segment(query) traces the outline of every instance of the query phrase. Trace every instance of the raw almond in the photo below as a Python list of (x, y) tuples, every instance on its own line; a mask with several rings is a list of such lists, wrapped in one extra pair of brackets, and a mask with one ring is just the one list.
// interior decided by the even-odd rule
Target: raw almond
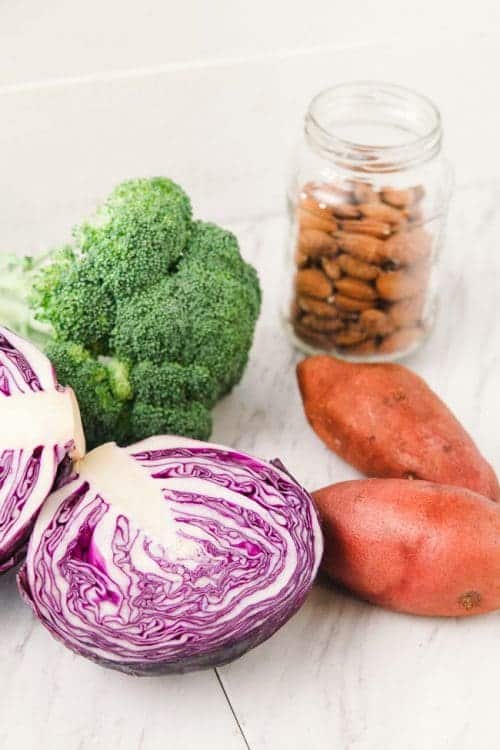
[(354, 323), (345, 329), (335, 334), (335, 344), (338, 346), (349, 346), (361, 343), (363, 341), (367, 338), (367, 333)]
[(423, 186), (418, 186), (414, 188), (402, 189), (396, 189), (388, 187), (382, 189), (381, 194), (382, 200), (386, 203), (397, 208), (406, 208), (421, 200), (424, 194)]
[(403, 352), (418, 342), (423, 337), (423, 330), (418, 327), (412, 327), (410, 328), (404, 328), (400, 329), (383, 339), (379, 347), (379, 352), (387, 354), (396, 352)]
[(321, 218), (327, 219), (327, 220), (332, 218), (332, 213), (331, 208), (327, 207), (324, 203), (318, 201), (309, 195), (305, 195), (307, 196), (302, 197), (299, 203), (299, 208), (307, 212), (307, 213), (311, 213)]
[(415, 228), (408, 231), (402, 231), (395, 234), (385, 242), (385, 249), (387, 258), (401, 265), (408, 265), (418, 263), (426, 259), (430, 256), (432, 249), (432, 237), (425, 229), (419, 228)]
[(413, 191), (410, 189), (396, 189), (387, 187), (381, 190), (381, 197), (384, 202), (396, 208), (403, 209), (414, 203)]
[(369, 334), (375, 336), (383, 336), (393, 332), (395, 328), (394, 322), (391, 319), (386, 313), (381, 310), (375, 309), (369, 309), (364, 311), (360, 315), (360, 326)]
[(377, 296), (375, 289), (368, 283), (356, 278), (344, 277), (335, 282), (335, 287), (336, 291), (345, 296), (363, 300), (375, 300)]
[(376, 202), (380, 200), (378, 192), (374, 190), (370, 184), (363, 182), (353, 182), (353, 188), (354, 198), (356, 203), (360, 204)]
[(302, 325), (315, 331), (324, 332), (335, 332), (343, 328), (344, 324), (339, 318), (324, 318), (309, 314), (305, 314), (300, 321)]
[(396, 208), (380, 202), (381, 203), (367, 203), (358, 205), (363, 217), (398, 226), (405, 222), (403, 214)]
[(316, 316), (324, 318), (338, 318), (338, 312), (335, 307), (327, 302), (311, 297), (303, 295), (298, 297), (297, 302), (300, 309), (306, 313), (310, 313)]
[(332, 206), (332, 212), (336, 218), (341, 219), (359, 219), (361, 216), (361, 212), (357, 206), (345, 203), (347, 204), (340, 204)]
[(336, 261), (343, 272), (349, 276), (368, 281), (374, 280), (381, 273), (381, 269), (378, 266), (364, 262), (348, 254), (340, 254), (336, 260)]
[(337, 223), (333, 217), (326, 218), (322, 216), (310, 212), (300, 208), (297, 213), (298, 222), (302, 230), (307, 229), (320, 230), (329, 233), (334, 232), (338, 227)]
[(331, 283), (324, 273), (318, 269), (312, 268), (298, 271), (296, 275), (296, 286), (297, 290), (300, 295), (307, 295), (321, 299), (325, 299), (330, 296), (332, 290)]
[(339, 231), (335, 235), (339, 247), (345, 251), (365, 262), (379, 264), (383, 262), (386, 257), (384, 242), (374, 237), (361, 234), (343, 232)]
[(324, 333), (312, 330), (302, 325), (298, 322), (295, 322), (293, 326), (296, 335), (303, 341), (314, 347), (328, 351), (334, 347), (333, 333)]
[(393, 301), (397, 301), (414, 296), (420, 293), (425, 285), (425, 280), (421, 274), (417, 274), (402, 270), (397, 271), (391, 271), (383, 273), (377, 278), (376, 283), (377, 289), (380, 295), (384, 300)]
[(331, 254), (335, 252), (337, 248), (337, 242), (327, 233), (318, 229), (303, 229), (299, 234), (299, 249), (310, 257), (316, 257), (325, 254)]
[(357, 313), (370, 308), (374, 305), (372, 301), (364, 300), (353, 298), (340, 294), (335, 294), (334, 299), (334, 303), (339, 311), (350, 313)]
[(396, 327), (412, 327), (421, 319), (424, 306), (424, 295), (420, 295), (415, 297), (395, 302), (390, 308), (388, 312), (391, 319), (394, 323)]
[(389, 237), (392, 233), (392, 229), (390, 224), (370, 219), (364, 219), (360, 221), (350, 220), (341, 222), (341, 228), (343, 231), (368, 235), (382, 239)]
[(302, 268), (306, 266), (309, 260), (309, 258), (298, 246), (295, 252), (295, 263), (297, 267)]
[(328, 277), (333, 280), (338, 280), (341, 276), (341, 269), (338, 263), (334, 260), (325, 256), (321, 258), (321, 263), (323, 270)]

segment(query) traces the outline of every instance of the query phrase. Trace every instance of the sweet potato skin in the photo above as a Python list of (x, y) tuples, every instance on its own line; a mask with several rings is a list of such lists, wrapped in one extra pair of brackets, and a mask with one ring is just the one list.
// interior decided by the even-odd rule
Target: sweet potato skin
[(447, 407), (419, 376), (402, 366), (394, 364), (353, 364), (322, 355), (305, 359), (298, 365), (297, 376), (307, 418), (319, 437), (337, 454), (368, 476), (420, 479), (464, 487), (495, 500), (500, 499), (500, 489), (494, 470), (482, 456), (471, 438)]
[(466, 616), (488, 612), (500, 608), (500, 505), (466, 489), (415, 480), (393, 479), (368, 479), (350, 481), (332, 485), (312, 494), (320, 514), (325, 540), (325, 551), (322, 567), (329, 576), (362, 598), (389, 609), (420, 615), (447, 616)]

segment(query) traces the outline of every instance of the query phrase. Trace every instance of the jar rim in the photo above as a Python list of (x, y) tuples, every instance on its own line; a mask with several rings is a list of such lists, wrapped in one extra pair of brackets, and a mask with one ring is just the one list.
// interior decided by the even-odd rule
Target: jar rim
[[(321, 91), (311, 101), (305, 119), (305, 131), (312, 146), (324, 156), (334, 161), (347, 169), (366, 172), (388, 172), (409, 169), (432, 158), (440, 151), (442, 138), (441, 116), (438, 108), (431, 99), (410, 88), (394, 84), (368, 80), (337, 84)], [(400, 128), (396, 128), (410, 136), (406, 141), (391, 143), (369, 143), (335, 133), (335, 125), (328, 121), (335, 112), (336, 106), (339, 113), (346, 106), (364, 106), (382, 111), (387, 109), (387, 125), (391, 122), (390, 113), (393, 108), (392, 122), (396, 123), (398, 116)], [(418, 127), (416, 131), (407, 130), (410, 123)]]

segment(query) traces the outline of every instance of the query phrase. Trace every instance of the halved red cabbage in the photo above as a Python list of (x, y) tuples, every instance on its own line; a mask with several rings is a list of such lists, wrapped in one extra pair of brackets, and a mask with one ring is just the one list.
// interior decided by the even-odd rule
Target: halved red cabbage
[(0, 574), (5, 572), (22, 559), (27, 539), (42, 504), (51, 491), (59, 467), (67, 455), (78, 458), (85, 453), (85, 445), (78, 407), (73, 392), (58, 385), (51, 363), (35, 346), (0, 326)]
[(49, 497), (39, 516), (29, 544), (26, 564), (19, 575), (20, 591), (42, 623), (70, 649), (105, 666), (136, 675), (181, 672), (220, 665), (234, 659), (271, 636), (299, 609), (313, 583), (322, 553), (322, 536), (311, 498), (284, 469), (280, 463), (268, 463), (228, 448), (183, 438), (154, 437), (124, 449), (110, 443), (95, 450), (77, 465), (74, 479)]

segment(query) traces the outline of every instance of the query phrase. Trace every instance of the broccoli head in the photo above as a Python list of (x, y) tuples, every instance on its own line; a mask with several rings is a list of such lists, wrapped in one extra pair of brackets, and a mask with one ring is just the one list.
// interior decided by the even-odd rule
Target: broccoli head
[(243, 377), (262, 300), (256, 271), (242, 259), (235, 235), (215, 225), (193, 220), (190, 200), (179, 186), (165, 178), (129, 180), (116, 187), (94, 219), (74, 228), (74, 244), (52, 253), (39, 270), (31, 271), (31, 314), (47, 332), (46, 352), (55, 366), (60, 382), (73, 387), (79, 400), (89, 448), (108, 441), (127, 443), (160, 433), (172, 433), (207, 440), (212, 428), (211, 408)]
[(187, 244), (191, 225), (191, 205), (189, 199), (182, 189), (169, 180), (162, 178), (125, 181), (113, 191), (104, 206), (98, 213), (94, 223), (87, 222), (75, 229), (74, 234), (82, 253), (92, 260), (103, 283), (116, 299), (124, 298), (156, 282), (158, 278), (171, 270), (179, 260)]

